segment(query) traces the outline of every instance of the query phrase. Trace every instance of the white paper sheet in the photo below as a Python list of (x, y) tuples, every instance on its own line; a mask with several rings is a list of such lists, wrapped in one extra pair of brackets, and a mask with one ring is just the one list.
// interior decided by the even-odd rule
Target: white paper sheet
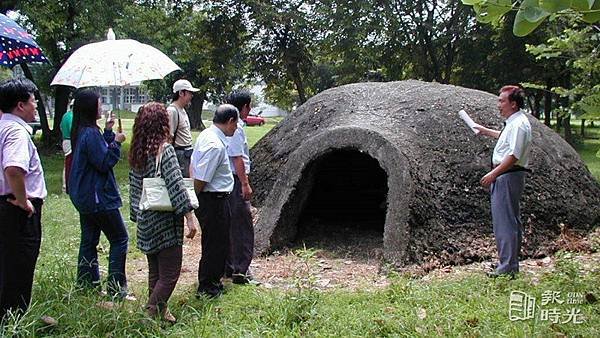
[(475, 123), (467, 113), (466, 111), (462, 110), (461, 109), (458, 113), (461, 118), (475, 134), (478, 134), (480, 131), (476, 129), (474, 127), (479, 125)]

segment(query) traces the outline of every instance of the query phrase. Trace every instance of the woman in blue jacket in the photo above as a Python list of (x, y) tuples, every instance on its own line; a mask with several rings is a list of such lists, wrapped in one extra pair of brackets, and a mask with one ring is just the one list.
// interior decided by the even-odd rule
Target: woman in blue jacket
[(83, 90), (75, 95), (73, 110), (73, 121), (71, 133), (73, 152), (72, 166), (69, 178), (69, 196), (80, 215), (81, 237), (77, 273), (77, 282), (80, 286), (94, 288), (100, 286), (100, 277), (98, 264), (97, 249), (101, 231), (105, 234), (110, 244), (107, 290), (110, 296), (127, 297), (127, 283), (125, 273), (125, 266), (128, 243), (128, 234), (119, 210), (122, 204), (114, 174), (113, 168), (119, 160), (121, 144), (126, 139), (123, 133), (113, 133), (112, 128), (115, 121), (111, 118), (107, 119), (103, 135), (96, 121), (102, 117), (99, 95), (92, 90)]

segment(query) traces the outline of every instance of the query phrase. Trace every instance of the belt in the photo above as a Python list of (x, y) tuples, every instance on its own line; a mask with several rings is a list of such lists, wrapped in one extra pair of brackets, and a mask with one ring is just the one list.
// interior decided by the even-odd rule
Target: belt
[(200, 194), (217, 198), (224, 198), (229, 196), (230, 194), (230, 192), (221, 192), (203, 191), (205, 192), (200, 192)]
[[(5, 202), (9, 199), (15, 199), (15, 196), (12, 194), (9, 194), (5, 195), (0, 195), (0, 202)], [(43, 202), (43, 199), (39, 198), (27, 198), (33, 203), (38, 203)]]
[[(513, 166), (501, 174), (504, 174), (514, 172), (524, 171), (530, 173), (532, 173), (532, 170), (528, 168), (523, 167), (518, 165), (515, 165)], [(494, 168), (496, 167), (498, 166), (494, 166)]]
[(194, 148), (190, 145), (191, 146), (174, 146), (174, 149), (177, 150), (181, 151), (182, 150), (189, 150)]

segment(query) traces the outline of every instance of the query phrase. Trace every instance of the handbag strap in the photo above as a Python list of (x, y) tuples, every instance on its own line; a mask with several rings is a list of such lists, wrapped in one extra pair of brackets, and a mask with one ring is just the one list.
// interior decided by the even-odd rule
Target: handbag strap
[(165, 146), (169, 143), (165, 142), (159, 147), (158, 152), (156, 157), (155, 170), (155, 177), (161, 177), (161, 174), (160, 165), (162, 161), (162, 157), (164, 150)]
[(170, 106), (171, 108), (171, 106), (175, 109), (175, 113), (177, 117), (177, 121), (175, 124), (175, 128), (172, 141), (173, 146), (175, 146), (175, 142), (177, 135), (179, 123), (179, 109), (176, 105), (172, 103)]

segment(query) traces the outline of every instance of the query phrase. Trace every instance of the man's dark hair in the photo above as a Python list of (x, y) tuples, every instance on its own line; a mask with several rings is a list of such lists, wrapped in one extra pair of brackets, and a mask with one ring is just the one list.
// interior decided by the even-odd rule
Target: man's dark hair
[(5, 113), (11, 113), (14, 108), (16, 107), (19, 102), (27, 102), (30, 98), (37, 90), (36, 85), (28, 79), (13, 78), (0, 82), (0, 110)]
[(214, 114), (213, 121), (213, 123), (223, 124), (228, 122), (231, 119), (238, 120), (239, 116), (239, 113), (236, 107), (230, 104), (223, 104), (218, 107), (217, 108)]
[(509, 101), (514, 102), (516, 103), (519, 109), (520, 109), (524, 108), (525, 98), (525, 94), (524, 90), (520, 86), (512, 85), (509, 85), (502, 87), (499, 92), (500, 93), (507, 92)]
[(251, 103), (251, 96), (249, 91), (244, 89), (237, 89), (233, 91), (226, 97), (226, 103), (230, 104), (234, 106), (239, 110), (237, 111), (241, 111), (244, 106)]
[(179, 91), (178, 91), (172, 94), (172, 102), (176, 101), (178, 100), (180, 96)]

